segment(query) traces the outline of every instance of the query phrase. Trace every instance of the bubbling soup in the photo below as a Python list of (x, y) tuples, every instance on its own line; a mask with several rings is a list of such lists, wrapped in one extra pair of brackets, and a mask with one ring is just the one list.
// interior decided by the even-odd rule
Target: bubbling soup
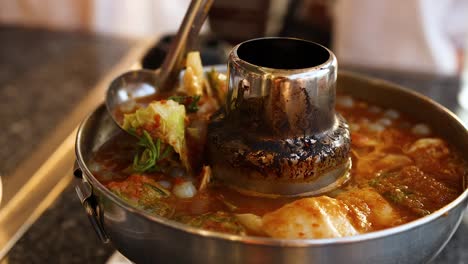
[(97, 179), (123, 201), (150, 214), (160, 216), (198, 228), (240, 235), (252, 235), (279, 238), (326, 238), (350, 236), (400, 225), (432, 213), (452, 201), (463, 192), (462, 180), (467, 172), (467, 166), (461, 155), (442, 138), (433, 133), (429, 125), (414, 120), (395, 109), (388, 109), (342, 94), (337, 95), (336, 109), (347, 121), (350, 127), (352, 144), (351, 149), (352, 166), (350, 180), (341, 187), (323, 195), (310, 197), (258, 197), (243, 194), (228, 187), (211, 175), (210, 165), (206, 162), (204, 147), (206, 142), (207, 128), (211, 115), (221, 107), (227, 91), (226, 76), (213, 70), (204, 76), (197, 53), (190, 53), (187, 60), (187, 68), (181, 87), (173, 94), (140, 100), (130, 108), (118, 109), (122, 115), (123, 127), (130, 133), (120, 132), (111, 138), (97, 150), (89, 164), (90, 169)]

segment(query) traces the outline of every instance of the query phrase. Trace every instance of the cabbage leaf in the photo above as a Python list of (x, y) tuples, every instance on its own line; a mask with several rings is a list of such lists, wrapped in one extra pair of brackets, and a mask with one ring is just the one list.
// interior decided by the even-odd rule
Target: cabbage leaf
[(170, 145), (179, 156), (184, 166), (188, 170), (190, 170), (190, 166), (188, 161), (185, 134), (185, 123), (186, 113), (184, 105), (182, 105), (172, 100), (162, 100), (150, 103), (147, 107), (138, 109), (133, 114), (125, 114), (124, 117), (123, 128), (130, 132), (147, 131), (153, 139), (158, 139), (163, 143)]

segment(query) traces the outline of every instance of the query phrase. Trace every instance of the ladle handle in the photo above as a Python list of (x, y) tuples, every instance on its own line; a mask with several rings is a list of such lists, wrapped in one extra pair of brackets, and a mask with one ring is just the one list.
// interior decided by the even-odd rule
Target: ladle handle
[(177, 34), (174, 39), (166, 56), (161, 66), (159, 74), (159, 89), (164, 90), (168, 90), (174, 87), (174, 85), (178, 78), (178, 75), (182, 67), (182, 63), (187, 47), (193, 47), (194, 44), (198, 36), (200, 30), (207, 16), (213, 2), (213, 0), (192, 0), (187, 11)]
[(192, 51), (196, 46), (196, 44), (198, 40), (198, 35), (207, 17), (212, 5), (214, 1), (215, 0), (204, 0), (206, 1), (202, 4), (201, 11), (195, 19), (194, 23), (192, 26), (191, 31), (187, 39), (186, 48), (186, 52)]

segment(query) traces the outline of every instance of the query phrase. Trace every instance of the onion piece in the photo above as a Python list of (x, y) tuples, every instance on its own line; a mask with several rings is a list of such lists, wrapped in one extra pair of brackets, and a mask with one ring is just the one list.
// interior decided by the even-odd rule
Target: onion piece
[(337, 96), (336, 102), (339, 106), (347, 108), (352, 108), (354, 105), (354, 101), (352, 97), (348, 96), (339, 96), (338, 98)]
[(397, 111), (393, 109), (389, 109), (384, 112), (384, 116), (389, 118), (392, 119), (398, 119), (400, 117), (400, 113)]
[(212, 174), (211, 167), (209, 166), (203, 166), (200, 177), (200, 184), (198, 188), (199, 191), (205, 190), (211, 180)]
[(176, 184), (173, 189), (173, 193), (176, 197), (184, 199), (187, 198), (192, 198), (197, 192), (197, 191), (193, 183), (189, 181), (186, 181), (179, 184)]
[(367, 127), (370, 131), (377, 132), (381, 132), (386, 128), (383, 125), (375, 123), (371, 123), (370, 124), (369, 123)]
[(414, 125), (411, 130), (412, 133), (416, 135), (426, 136), (430, 134), (431, 132), (431, 131), (430, 127), (424, 124), (420, 123), (415, 125)]
[(392, 120), (388, 118), (382, 118), (378, 120), (377, 123), (382, 125), (385, 126), (390, 126), (392, 124)]

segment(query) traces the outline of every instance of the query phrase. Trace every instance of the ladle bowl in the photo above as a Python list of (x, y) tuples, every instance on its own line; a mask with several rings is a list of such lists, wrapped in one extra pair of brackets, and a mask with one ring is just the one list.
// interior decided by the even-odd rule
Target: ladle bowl
[(113, 117), (116, 123), (120, 125), (122, 120), (118, 120), (116, 110), (118, 109), (124, 113), (127, 108), (129, 112), (134, 109), (138, 98), (142, 98), (157, 94), (159, 90), (155, 84), (158, 82), (158, 76), (154, 71), (141, 69), (139, 70), (131, 71), (124, 73), (113, 80), (107, 91), (106, 102), (107, 109)]
[(183, 60), (187, 52), (191, 51), (198, 39), (199, 32), (206, 18), (214, 0), (192, 0), (187, 10), (179, 29), (161, 66), (157, 71), (153, 71), (140, 69), (125, 73), (119, 76), (112, 82), (107, 91), (105, 100), (107, 109), (117, 126), (122, 128), (121, 113), (131, 112), (135, 110), (136, 100), (143, 97), (155, 96), (157, 93), (162, 91), (169, 92), (175, 89), (178, 78), (183, 66)]

